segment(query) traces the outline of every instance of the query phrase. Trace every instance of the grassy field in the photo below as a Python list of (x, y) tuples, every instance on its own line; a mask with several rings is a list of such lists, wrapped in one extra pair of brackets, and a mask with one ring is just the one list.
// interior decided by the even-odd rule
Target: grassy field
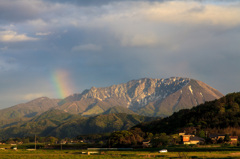
[(158, 149), (144, 149), (129, 151), (89, 151), (92, 152), (99, 152), (96, 154), (87, 155), (88, 150), (53, 150), (39, 149), (35, 151), (30, 151), (25, 149), (11, 150), (13, 149), (0, 150), (0, 159), (81, 159), (112, 159), (129, 158), (133, 159), (142, 158), (180, 158), (186, 158), (203, 159), (218, 158), (222, 158), (231, 159), (240, 158), (240, 148), (236, 147), (229, 147), (225, 148), (219, 147), (203, 147), (199, 148), (173, 147), (168, 147), (169, 153), (158, 153)]

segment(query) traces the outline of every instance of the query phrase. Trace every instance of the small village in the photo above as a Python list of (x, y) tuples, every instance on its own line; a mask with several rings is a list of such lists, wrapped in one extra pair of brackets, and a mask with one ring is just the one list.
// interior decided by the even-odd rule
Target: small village
[[(30, 148), (22, 145), (31, 145), (30, 147), (38, 149), (45, 148), (56, 149), (60, 148), (64, 148), (85, 149), (94, 147), (99, 148), (133, 148), (142, 149), (162, 147), (164, 146), (167, 147), (173, 145), (198, 145), (198, 147), (209, 145), (222, 146), (220, 145), (231, 146), (238, 146), (238, 136), (234, 136), (230, 134), (207, 134), (205, 131), (205, 137), (201, 137), (196, 135), (196, 129), (194, 129), (193, 133), (180, 132), (180, 133), (172, 135), (171, 139), (166, 135), (162, 138), (168, 138), (165, 143), (160, 138), (153, 135), (151, 140), (150, 138), (144, 139), (136, 144), (120, 144), (116, 146), (109, 144), (111, 139), (110, 137), (106, 138), (106, 137), (99, 138), (93, 137), (83, 137), (71, 139), (70, 138), (62, 139), (57, 138), (53, 137), (39, 137), (19, 138), (4, 140), (0, 142), (1, 148), (2, 149), (24, 148)], [(9, 145), (5, 147), (5, 145)]]

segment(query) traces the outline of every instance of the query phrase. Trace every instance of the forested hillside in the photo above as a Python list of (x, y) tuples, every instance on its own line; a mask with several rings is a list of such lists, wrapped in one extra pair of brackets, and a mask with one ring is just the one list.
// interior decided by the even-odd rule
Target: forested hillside
[(13, 137), (24, 137), (37, 135), (40, 136), (51, 136), (64, 138), (67, 137), (71, 138), (75, 137), (79, 135), (87, 134), (106, 133), (121, 130), (125, 130), (129, 129), (135, 125), (144, 122), (150, 121), (156, 119), (152, 117), (147, 117), (134, 114), (124, 114), (126, 113), (112, 114), (100, 115), (92, 117), (84, 117), (80, 115), (72, 114), (59, 110), (52, 109), (40, 115), (35, 117), (29, 121), (24, 121), (17, 123), (14, 125), (9, 125), (4, 128), (0, 129), (0, 138), (5, 139)]
[(148, 132), (158, 133), (165, 132), (169, 134), (174, 133), (179, 131), (183, 128), (190, 127), (194, 127), (198, 129), (206, 129), (210, 131), (213, 130), (219, 129), (219, 130), (223, 129), (232, 128), (239, 128), (240, 122), (240, 93), (231, 93), (217, 100), (209, 102), (205, 102), (205, 103), (191, 109), (185, 109), (175, 113), (171, 116), (165, 118), (161, 120), (156, 120), (151, 122), (145, 123), (140, 124), (136, 126), (142, 129), (143, 131)]

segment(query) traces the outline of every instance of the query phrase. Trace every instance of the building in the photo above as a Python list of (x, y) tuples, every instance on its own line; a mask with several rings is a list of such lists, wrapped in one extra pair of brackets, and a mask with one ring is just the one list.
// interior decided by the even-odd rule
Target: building
[(205, 143), (205, 139), (198, 137), (192, 134), (179, 133), (179, 137), (180, 135), (182, 139), (182, 143), (185, 144), (201, 144)]
[(204, 139), (200, 137), (194, 136), (195, 137), (190, 137), (190, 144), (204, 144), (205, 143), (205, 139)]
[(230, 136), (230, 143), (234, 145), (237, 145), (238, 140), (238, 136)]
[(143, 140), (142, 145), (143, 148), (146, 148), (151, 146), (150, 141), (151, 140)]
[(210, 133), (209, 138), (211, 138), (211, 140), (215, 140), (216, 141), (220, 139), (224, 140), (225, 136), (225, 135), (220, 134), (222, 135), (216, 134), (211, 134)]

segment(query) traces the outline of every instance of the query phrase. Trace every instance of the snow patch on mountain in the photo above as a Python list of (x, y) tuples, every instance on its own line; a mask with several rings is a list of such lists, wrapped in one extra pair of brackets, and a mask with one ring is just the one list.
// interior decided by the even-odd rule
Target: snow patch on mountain
[(189, 89), (192, 95), (193, 95), (193, 91), (191, 87), (191, 85), (187, 87), (189, 88)]

